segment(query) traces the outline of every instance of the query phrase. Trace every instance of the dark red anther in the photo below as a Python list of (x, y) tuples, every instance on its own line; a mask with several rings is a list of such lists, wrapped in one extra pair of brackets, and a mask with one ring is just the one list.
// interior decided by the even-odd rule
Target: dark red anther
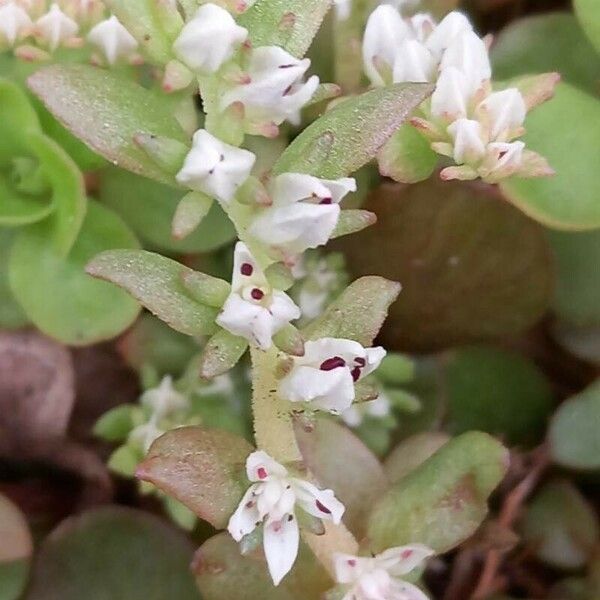
[(349, 559), (348, 558), (347, 563), (350, 567), (354, 567), (357, 564), (355, 559)]
[(320, 366), (320, 370), (329, 371), (341, 367), (345, 367), (346, 363), (343, 358), (339, 357), (340, 356), (335, 356), (324, 361)]
[(251, 292), (251, 296), (254, 300), (261, 301), (264, 296), (264, 292), (258, 288), (253, 288)]
[(361, 370), (360, 367), (355, 367), (351, 372), (352, 377), (354, 382), (357, 382), (360, 378), (361, 374)]
[(240, 269), (241, 273), (245, 276), (251, 276), (253, 272), (254, 269), (252, 265), (248, 263), (243, 263), (245, 264), (242, 264)]
[(406, 559), (413, 555), (413, 550), (409, 549), (406, 549), (408, 550), (404, 550), (401, 554), (401, 558), (403, 559)]
[(259, 479), (263, 480), (267, 478), (268, 474), (265, 468), (263, 467), (259, 467), (257, 470), (257, 474), (259, 478)]
[(319, 204), (324, 205), (329, 205), (333, 203), (333, 201), (331, 197), (325, 197), (327, 198), (323, 198), (319, 203)]
[(324, 513), (327, 514), (331, 514), (331, 511), (318, 500), (316, 500), (316, 505), (318, 509), (319, 510)]
[(357, 357), (356, 359), (355, 357), (355, 362), (358, 366), (363, 367), (366, 365), (366, 359), (361, 357)]

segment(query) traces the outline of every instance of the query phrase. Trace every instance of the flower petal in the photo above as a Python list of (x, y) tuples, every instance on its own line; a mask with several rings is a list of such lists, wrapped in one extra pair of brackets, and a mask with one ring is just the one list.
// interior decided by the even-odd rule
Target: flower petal
[(334, 492), (329, 489), (321, 490), (311, 483), (307, 481), (295, 478), (290, 480), (293, 489), (296, 495), (296, 501), (299, 506), (308, 513), (322, 519), (330, 520), (336, 524), (339, 524), (345, 511), (345, 507), (335, 496)]
[(386, 570), (395, 577), (401, 577), (411, 572), (427, 558), (435, 554), (431, 548), (421, 544), (414, 544), (388, 549), (375, 557), (378, 566)]
[(264, 527), (263, 545), (270, 575), (273, 581), (274, 585), (278, 585), (286, 574), (290, 571), (297, 557), (299, 545), (299, 529), (297, 521), (293, 514), (285, 517), (281, 520), (266, 523)]
[(258, 522), (261, 520), (259, 514), (255, 497), (255, 491), (258, 485), (254, 484), (248, 488), (236, 510), (230, 518), (227, 529), (233, 538), (238, 542), (246, 535), (252, 532), (256, 527)]
[(391, 594), (388, 600), (430, 600), (429, 598), (421, 589), (414, 585), (405, 581), (394, 580), (391, 584)]
[(246, 461), (246, 471), (249, 481), (258, 482), (268, 481), (271, 477), (286, 477), (288, 473), (287, 469), (277, 462), (267, 453), (261, 450), (257, 450), (249, 455)]
[(333, 558), (336, 581), (342, 584), (353, 583), (357, 581), (361, 575), (368, 567), (373, 560), (369, 558), (364, 558), (346, 554), (339, 553), (335, 553)]

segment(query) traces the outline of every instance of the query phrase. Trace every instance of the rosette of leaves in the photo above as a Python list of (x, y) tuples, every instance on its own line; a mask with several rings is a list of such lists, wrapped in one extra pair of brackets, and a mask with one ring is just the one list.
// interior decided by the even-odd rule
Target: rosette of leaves
[(3, 256), (2, 288), (13, 317), (3, 321), (4, 325), (19, 325), (29, 321), (45, 333), (67, 344), (82, 345), (113, 337), (132, 323), (140, 309), (127, 295), (109, 286), (93, 280), (84, 273), (84, 265), (96, 252), (115, 247), (137, 248), (137, 239), (116, 215), (102, 206), (86, 199), (83, 177), (67, 153), (43, 131), (37, 115), (24, 92), (12, 82), (0, 79), (0, 110), (3, 116), (0, 126), (0, 233)]

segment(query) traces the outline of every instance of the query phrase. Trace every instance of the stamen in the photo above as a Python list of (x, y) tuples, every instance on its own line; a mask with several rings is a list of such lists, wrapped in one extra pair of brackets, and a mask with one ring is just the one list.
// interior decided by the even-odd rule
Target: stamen
[(265, 468), (263, 467), (259, 467), (257, 470), (257, 474), (259, 478), (259, 479), (263, 480), (267, 478), (268, 474)]
[(327, 197), (322, 199), (319, 204), (324, 205), (329, 205), (333, 203), (333, 201), (331, 197)]
[(355, 367), (351, 372), (352, 377), (354, 382), (357, 382), (361, 375), (361, 371), (360, 367)]
[(251, 292), (251, 296), (253, 299), (258, 301), (262, 299), (265, 295), (263, 291), (258, 288), (253, 288)]
[(366, 365), (366, 359), (361, 357), (357, 357), (356, 359), (355, 357), (355, 362), (358, 366), (363, 367)]
[(240, 269), (241, 273), (245, 276), (251, 276), (254, 270), (253, 266), (252, 265), (248, 263), (243, 263), (245, 264), (242, 264)]
[(316, 500), (316, 505), (318, 509), (319, 510), (324, 513), (327, 514), (331, 514), (331, 511), (318, 500)]
[(320, 370), (329, 371), (341, 367), (345, 367), (346, 363), (344, 359), (338, 356), (335, 356), (324, 361), (320, 366)]

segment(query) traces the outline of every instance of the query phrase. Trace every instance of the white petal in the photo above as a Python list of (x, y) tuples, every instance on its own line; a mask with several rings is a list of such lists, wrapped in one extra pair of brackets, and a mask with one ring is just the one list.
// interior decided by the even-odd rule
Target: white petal
[(250, 454), (246, 461), (246, 470), (247, 476), (250, 481), (257, 482), (267, 481), (272, 477), (286, 477), (288, 473), (286, 469), (261, 449)]
[(361, 378), (366, 376), (376, 370), (380, 365), (382, 361), (385, 357), (387, 353), (383, 347), (374, 347), (365, 349), (366, 355), (366, 364), (362, 371)]
[(302, 364), (308, 364), (317, 367), (324, 361), (332, 357), (338, 356), (344, 359), (348, 364), (352, 364), (357, 357), (366, 358), (366, 350), (356, 341), (339, 338), (332, 338), (327, 337), (314, 340), (307, 341), (305, 345), (305, 355), (298, 360)]
[(479, 160), (485, 155), (486, 149), (485, 145), (482, 139), (482, 129), (480, 123), (477, 121), (466, 119), (457, 119), (448, 127), (448, 131), (452, 138), (454, 143), (453, 157), (457, 164), (471, 163)]
[(501, 133), (515, 129), (521, 126), (524, 122), (527, 110), (524, 100), (518, 89), (514, 88), (510, 88), (505, 90), (492, 93), (479, 105), (478, 110), (484, 113), (490, 121), (492, 138), (498, 137)]
[(53, 3), (49, 11), (37, 20), (35, 24), (36, 30), (40, 36), (49, 47), (51, 51), (56, 50), (61, 43), (75, 36), (79, 30), (79, 24), (65, 14), (57, 3)]
[(264, 536), (263, 540), (264, 550), (267, 561), (269, 572), (273, 581), (274, 585), (278, 585), (286, 574), (290, 571), (297, 557), (299, 544), (299, 530), (297, 521), (294, 515), (290, 515), (279, 521), (271, 522), (267, 522), (264, 527)]
[(339, 524), (345, 511), (345, 507), (335, 496), (334, 492), (329, 489), (321, 490), (311, 483), (307, 481), (299, 479), (290, 479), (296, 496), (296, 501), (299, 506), (308, 513), (321, 519), (330, 520), (335, 524)]
[(457, 11), (453, 11), (444, 17), (427, 39), (427, 47), (440, 59), (443, 53), (458, 36), (466, 32), (472, 31), (472, 26), (466, 16)]
[(384, 569), (376, 569), (365, 572), (359, 579), (355, 588), (358, 597), (365, 600), (399, 600), (392, 597), (393, 585), (393, 581), (389, 574)]
[(222, 66), (224, 62), (230, 59), (237, 47), (247, 39), (248, 33), (246, 29), (238, 25), (228, 11), (212, 3), (208, 3), (200, 6), (193, 18), (186, 24), (173, 45), (176, 56), (187, 66), (195, 72), (204, 73), (214, 73)]
[(252, 485), (245, 493), (236, 510), (230, 518), (227, 529), (233, 538), (238, 542), (246, 535), (252, 532), (256, 527), (260, 519), (254, 494), (257, 485)]
[(452, 121), (458, 118), (464, 118), (467, 114), (467, 105), (470, 94), (470, 90), (468, 85), (468, 81), (464, 74), (457, 67), (449, 67), (441, 72), (436, 85), (436, 88), (431, 97), (431, 111), (433, 116), (446, 119)]
[(376, 8), (369, 17), (365, 30), (363, 41), (363, 62), (365, 71), (374, 86), (382, 86), (386, 83), (377, 67), (377, 60), (387, 64), (391, 70), (403, 40), (411, 36), (410, 29), (395, 8), (385, 4)]
[(352, 178), (343, 178), (336, 180), (326, 180), (300, 173), (284, 173), (274, 178), (269, 186), (274, 206), (284, 206), (304, 200), (317, 202), (328, 199), (335, 203), (339, 203), (343, 197), (352, 191), (356, 191), (356, 181)]
[(429, 13), (418, 13), (410, 18), (410, 25), (415, 34), (418, 41), (421, 42), (425, 42), (437, 27), (435, 21)]
[(445, 52), (442, 59), (440, 67), (442, 72), (450, 67), (454, 67), (460, 70), (466, 78), (469, 95), (473, 95), (481, 86), (483, 82), (490, 79), (491, 75), (491, 67), (487, 49), (484, 42), (472, 31), (460, 35), (452, 42)]
[(232, 293), (228, 298), (216, 319), (217, 324), (232, 333), (245, 338), (254, 345), (265, 350), (271, 347), (271, 343), (273, 332), (273, 318), (267, 309), (259, 305), (245, 300), (237, 294)]
[(234, 265), (232, 277), (232, 291), (240, 293), (243, 288), (253, 286), (261, 288), (268, 286), (267, 280), (257, 261), (243, 242), (237, 242), (234, 251)]
[(372, 559), (345, 554), (335, 553), (333, 559), (334, 563), (335, 575), (337, 583), (346, 584), (356, 582), (364, 571), (370, 566)]
[(394, 63), (393, 74), (393, 79), (394, 83), (410, 82), (427, 82), (432, 80), (434, 76), (436, 67), (436, 62), (430, 51), (422, 44), (415, 40), (406, 40), (401, 46)]
[(416, 586), (408, 582), (396, 580), (392, 582), (391, 590), (391, 594), (387, 600), (430, 600), (428, 596), (420, 589)]
[(274, 331), (275, 333), (291, 321), (300, 318), (301, 312), (299, 308), (287, 294), (278, 290), (274, 290), (271, 295), (272, 300), (269, 309), (274, 321)]
[(422, 563), (427, 558), (434, 555), (434, 551), (430, 548), (421, 544), (414, 544), (405, 546), (393, 548), (387, 550), (378, 555), (375, 559), (379, 567), (384, 569), (395, 577), (401, 577), (411, 572)]
[(364, 416), (357, 404), (353, 404), (348, 408), (341, 413), (341, 418), (346, 425), (351, 428), (355, 428), (360, 426), (364, 420)]
[(87, 39), (101, 51), (110, 65), (114, 65), (120, 58), (130, 56), (137, 49), (138, 45), (137, 41), (121, 23), (115, 15), (95, 25), (88, 34)]
[(24, 9), (13, 2), (0, 6), (0, 41), (3, 41), (12, 47), (18, 39), (29, 31), (32, 26), (32, 22), (28, 14)]

